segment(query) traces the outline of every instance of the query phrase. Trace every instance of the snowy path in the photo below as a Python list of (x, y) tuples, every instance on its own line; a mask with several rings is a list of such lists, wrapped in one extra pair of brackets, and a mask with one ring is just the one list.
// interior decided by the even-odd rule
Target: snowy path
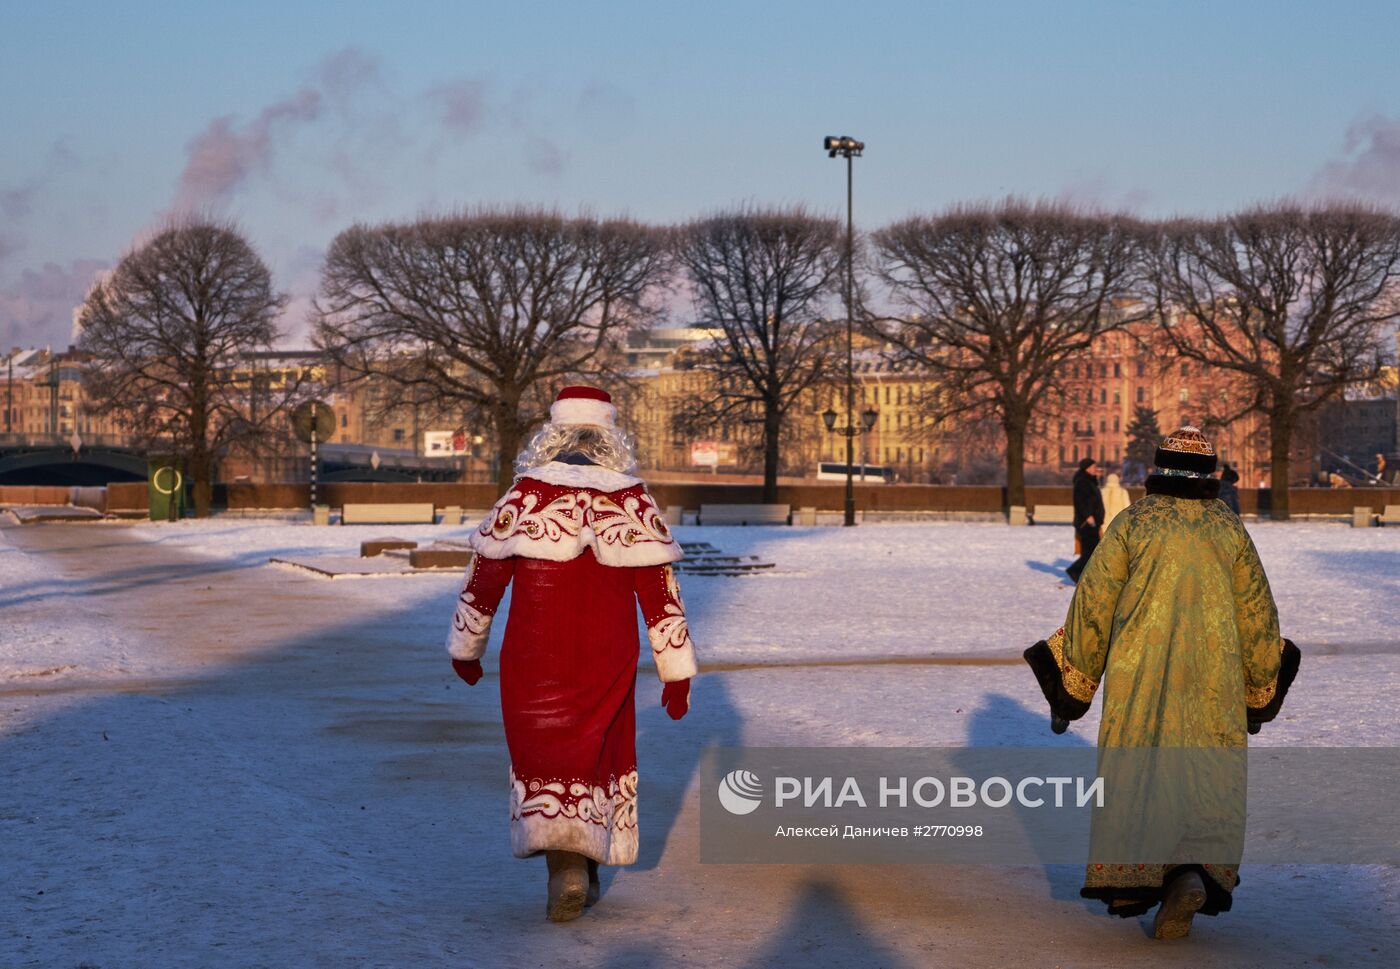
[[(1164, 947), (1079, 901), (1077, 868), (699, 866), (694, 770), (706, 744), (898, 745), (1091, 743), (1094, 720), (1052, 739), (1024, 667), (953, 659), (996, 653), (1062, 615), (1068, 592), (1052, 581), (1004, 601), (968, 594), (1009, 584), (986, 562), (961, 595), (921, 589), (872, 623), (854, 619), (824, 581), (773, 592), (821, 570), (842, 537), (724, 532), (725, 544), (783, 542), (788, 580), (696, 580), (685, 586), (693, 621), (718, 670), (698, 680), (693, 715), (678, 725), (662, 717), (649, 671), (639, 681), (643, 856), (636, 867), (605, 876), (605, 902), (578, 922), (556, 927), (543, 922), (543, 864), (509, 857), (505, 818), (505, 757), (494, 674), (469, 691), (449, 673), (439, 646), (454, 583), (441, 577), (331, 582), (263, 566), (270, 549), (346, 538), (326, 529), (253, 526), (210, 523), (186, 530), (114, 526), (40, 526), (0, 531), (0, 606), (12, 671), (0, 683), (0, 967), (365, 966), (1001, 965), (1389, 966), (1399, 948), (1400, 884), (1393, 869), (1248, 868), (1232, 914), (1202, 922), (1189, 942)], [(1400, 656), (1370, 617), (1359, 626), (1339, 614), (1312, 627), (1342, 646), (1314, 659), (1271, 743), (1399, 744)], [(756, 642), (791, 634), (798, 666), (750, 668), (773, 653), (730, 642), (737, 611), (749, 609)], [(1375, 581), (1369, 607), (1394, 622), (1395, 578)], [(894, 620), (925, 630), (944, 628), (940, 648), (893, 633)], [(976, 610), (982, 631), (959, 641), (945, 616)], [(1356, 580), (1342, 560), (1323, 592), (1351, 597)], [(861, 657), (925, 658), (916, 664), (806, 665)], [(896, 557), (911, 583), (924, 553), (913, 548)], [(1276, 585), (1306, 582), (1279, 553)], [(803, 630), (847, 616), (819, 642)], [(886, 530), (869, 529), (867, 539), (871, 566)], [(854, 628), (864, 637), (860, 649), (842, 648)]]

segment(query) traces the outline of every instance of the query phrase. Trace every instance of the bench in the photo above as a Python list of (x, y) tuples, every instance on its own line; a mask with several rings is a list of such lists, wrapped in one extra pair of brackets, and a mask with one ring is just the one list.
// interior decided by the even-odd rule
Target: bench
[(790, 505), (702, 504), (697, 525), (789, 525), (791, 520), (791, 509)]
[(1378, 524), (1382, 526), (1388, 526), (1400, 525), (1400, 505), (1386, 504), (1383, 512), (1379, 518)]
[(436, 520), (435, 507), (432, 503), (346, 503), (342, 508), (340, 524), (435, 524)]
[(1044, 524), (1073, 524), (1074, 516), (1074, 510), (1072, 505), (1037, 504), (1034, 508), (1030, 516), (1033, 523), (1037, 525)]

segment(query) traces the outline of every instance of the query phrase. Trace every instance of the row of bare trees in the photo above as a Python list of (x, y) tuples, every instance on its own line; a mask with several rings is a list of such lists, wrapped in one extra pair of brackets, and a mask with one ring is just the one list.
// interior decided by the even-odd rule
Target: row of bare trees
[[(1287, 482), (1289, 445), (1300, 415), (1375, 377), (1383, 360), (1383, 330), (1400, 316), (1400, 218), (1391, 212), (1351, 205), (1273, 205), (1217, 219), (1152, 223), (1060, 205), (1010, 201), (903, 220), (863, 238), (854, 255), (861, 278), (856, 323), (895, 360), (929, 374), (938, 391), (924, 396), (929, 427), (958, 415), (998, 422), (1005, 437), (1009, 504), (1024, 503), (1024, 451), (1034, 421), (1064, 399), (1067, 364), (1105, 333), (1151, 319), (1177, 353), (1238, 376), (1253, 393), (1241, 407), (1269, 415), (1274, 482)], [(574, 379), (626, 382), (622, 351), (627, 334), (656, 322), (668, 298), (687, 292), (700, 322), (717, 333), (694, 353), (694, 364), (711, 375), (709, 391), (686, 405), (680, 418), (692, 430), (739, 424), (755, 427), (763, 442), (765, 497), (774, 501), (783, 436), (805, 394), (844, 375), (844, 312), (839, 296), (846, 255), (839, 223), (803, 210), (744, 207), (671, 229), (534, 210), (481, 210), (399, 224), (353, 226), (336, 237), (327, 254), (313, 322), (316, 345), (352, 380), (370, 379), (396, 387), (385, 407), (411, 406), (454, 423), (491, 426), (503, 485), (510, 480), (510, 458), (545, 415), (553, 390)], [(197, 223), (173, 227), (130, 254), (91, 294), (81, 312), (82, 346), (97, 358), (98, 397), (137, 426), (183, 440), (196, 481), (208, 482), (211, 455), (264, 429), (294, 392), (250, 418), (225, 374), (237, 356), (272, 346), (283, 301), (251, 247), (229, 226)], [(1279, 489), (1273, 511), (1287, 517), (1287, 489)]]

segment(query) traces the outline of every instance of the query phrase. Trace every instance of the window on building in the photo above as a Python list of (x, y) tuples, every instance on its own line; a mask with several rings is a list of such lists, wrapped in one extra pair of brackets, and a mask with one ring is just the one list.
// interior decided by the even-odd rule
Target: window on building
[(1063, 445), (1061, 445), (1058, 450), (1059, 456), (1059, 461), (1062, 465), (1065, 461), (1065, 449)]
[(1100, 432), (1106, 432), (1107, 428), (1107, 423), (1105, 418), (1101, 418), (1099, 424), (1099, 428)]
[(1145, 376), (1146, 369), (1145, 362), (1139, 361), (1136, 366), (1136, 374), (1139, 378)]
[(1100, 378), (1107, 378), (1107, 364), (1102, 362), (1099, 366), (1099, 374)]
[(1139, 386), (1136, 390), (1136, 399), (1137, 403), (1145, 403), (1145, 387)]
[(1114, 367), (1114, 375), (1116, 378), (1122, 376), (1122, 370), (1121, 363), (1115, 362)]
[(1121, 393), (1119, 390), (1115, 390), (1113, 394), (1113, 403), (1117, 404), (1121, 402)]
[(1079, 449), (1077, 444), (1072, 446), (1072, 455), (1071, 460), (1075, 462), (1079, 461)]
[(1117, 415), (1113, 419), (1113, 430), (1116, 432), (1120, 431), (1120, 419)]
[(1100, 403), (1103, 404), (1107, 403), (1107, 392), (1106, 388), (1101, 388), (1100, 393)]
[(402, 442), (405, 438), (405, 430), (402, 428), (393, 428), (393, 440), (396, 442)]
[(1179, 389), (1179, 393), (1178, 396), (1179, 402), (1184, 404), (1189, 401), (1189, 389), (1184, 387)]
[(344, 428), (348, 426), (348, 414), (342, 412), (341, 417), (340, 426)]
[(1180, 372), (1181, 376), (1189, 376), (1190, 372), (1190, 366), (1189, 362), (1182, 362), (1180, 365)]

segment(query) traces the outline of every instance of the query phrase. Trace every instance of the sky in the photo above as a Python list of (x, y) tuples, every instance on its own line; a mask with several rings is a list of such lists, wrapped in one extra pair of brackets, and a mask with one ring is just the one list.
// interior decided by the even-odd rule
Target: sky
[(867, 142), (866, 155), (855, 162), (855, 218), (863, 230), (963, 201), (1018, 196), (1061, 199), (1152, 216), (1214, 213), (1282, 197), (1353, 197), (1400, 207), (1400, 4), (1375, 0), (1342, 2), (877, 2), (508, 3), (323, 0), (192, 2), (5, 0), (0, 5), (0, 347), (69, 344), (73, 311), (95, 277), (167, 220), (191, 211), (236, 220), (292, 299), (283, 322), (288, 346), (301, 342), (322, 255), (336, 233), (356, 222), (397, 221), (469, 206), (520, 203), (672, 223), (742, 203), (802, 204), (817, 212), (844, 215), (844, 166), (819, 150), (823, 135), (848, 134)]

